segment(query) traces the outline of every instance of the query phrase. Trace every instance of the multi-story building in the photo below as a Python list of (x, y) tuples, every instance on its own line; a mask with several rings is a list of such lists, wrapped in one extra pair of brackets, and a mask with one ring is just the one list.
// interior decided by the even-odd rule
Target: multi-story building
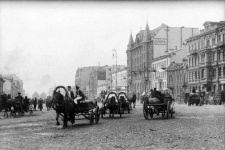
[(207, 89), (205, 90), (210, 91), (217, 92), (221, 90), (225, 90), (225, 21), (215, 22), (206, 21), (203, 25), (204, 25), (204, 29), (200, 31), (200, 34), (191, 37), (187, 39), (188, 51), (188, 63), (189, 67), (188, 72), (188, 79), (189, 89), (190, 91), (194, 88), (198, 90)]
[[(145, 30), (141, 30), (138, 34), (136, 34), (135, 43), (131, 34), (127, 48), (127, 60), (128, 88), (129, 92), (135, 93), (138, 95), (143, 92), (155, 87), (155, 86), (163, 88), (166, 88), (167, 84), (167, 77), (165, 71), (163, 71), (161, 65), (166, 62), (163, 67), (168, 67), (173, 60), (176, 60), (176, 62), (180, 62), (186, 57), (186, 53), (184, 50), (185, 40), (192, 35), (199, 34), (199, 29), (195, 28), (175, 27), (170, 27), (164, 24), (153, 30), (149, 30), (148, 24), (147, 23)], [(151, 76), (157, 77), (157, 81), (151, 78)]]
[(189, 93), (189, 91), (187, 87), (188, 86), (187, 82), (188, 84), (188, 63), (187, 59), (183, 59), (183, 61), (182, 63), (178, 63), (172, 62), (167, 68), (167, 88), (171, 89), (172, 92), (174, 97), (176, 98), (177, 97), (180, 101), (183, 97), (184, 100), (185, 93)]
[(128, 92), (129, 96), (132, 93), (136, 93), (138, 97), (140, 93), (146, 86), (150, 85), (149, 74), (148, 69), (150, 69), (151, 62), (153, 58), (153, 40), (152, 40), (149, 28), (147, 23), (145, 30), (141, 30), (136, 36), (135, 41), (134, 41), (131, 33), (129, 41), (127, 48), (127, 68), (128, 88)]
[(111, 81), (112, 81), (111, 88), (110, 90), (118, 93), (119, 92), (123, 92), (127, 93), (127, 72), (126, 68), (122, 70), (121, 70), (116, 73), (114, 73), (116, 72), (112, 73), (111, 78), (112, 76)]
[(25, 95), (25, 91), (23, 89), (23, 82), (19, 77), (14, 74), (3, 74), (2, 76), (5, 81), (3, 85), (3, 92), (7, 94), (9, 94), (13, 97), (16, 97), (18, 94), (19, 91), (22, 95)]
[(91, 98), (99, 96), (100, 91), (98, 91), (98, 86), (99, 86), (106, 83), (106, 72), (105, 65), (104, 67), (100, 67), (96, 69), (89, 74), (89, 90), (88, 94), (89, 93), (88, 97), (92, 97)]
[(0, 95), (4, 94), (3, 93), (3, 85), (5, 81), (0, 74)]
[(125, 65), (116, 65), (110, 66), (106, 65), (106, 66), (99, 67), (93, 71), (89, 74), (89, 92), (89, 97), (95, 97), (100, 95), (101, 91), (105, 91), (111, 89), (112, 87), (112, 81), (111, 79), (112, 73), (117, 72), (124, 69), (125, 67)]
[(75, 85), (78, 85), (80, 88), (84, 93), (84, 94), (88, 95), (89, 90), (87, 89), (86, 89), (89, 85), (89, 74), (98, 68), (100, 67), (98, 66), (91, 66), (87, 67), (82, 67), (77, 69), (75, 77)]

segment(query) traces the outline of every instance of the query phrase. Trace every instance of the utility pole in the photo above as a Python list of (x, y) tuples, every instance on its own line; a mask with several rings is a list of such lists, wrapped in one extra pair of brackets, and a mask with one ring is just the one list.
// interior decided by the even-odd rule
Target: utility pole
[(113, 49), (113, 52), (115, 52), (116, 62), (116, 94), (117, 92), (117, 50), (115, 49)]

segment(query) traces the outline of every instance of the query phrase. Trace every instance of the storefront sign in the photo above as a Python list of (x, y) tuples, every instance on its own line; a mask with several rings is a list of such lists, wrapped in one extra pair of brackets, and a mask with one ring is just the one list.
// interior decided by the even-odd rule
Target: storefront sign
[(154, 45), (166, 45), (167, 43), (167, 39), (165, 38), (155, 38), (154, 41)]

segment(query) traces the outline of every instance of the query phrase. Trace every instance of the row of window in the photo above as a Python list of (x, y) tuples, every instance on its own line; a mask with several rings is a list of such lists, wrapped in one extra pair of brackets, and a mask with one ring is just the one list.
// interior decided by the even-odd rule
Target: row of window
[(164, 82), (155, 83), (155, 88), (159, 89), (163, 89), (167, 88), (167, 82), (166, 81)]
[[(200, 79), (200, 77), (203, 78), (205, 78), (205, 69), (203, 69), (200, 71), (190, 72), (189, 75), (189, 81), (197, 79)], [(201, 74), (200, 75), (200, 73), (201, 73)]]
[[(197, 56), (193, 56), (192, 58), (189, 58), (189, 66), (194, 66), (199, 65), (199, 63), (205, 63), (206, 61), (206, 57), (205, 53), (203, 53)], [(208, 54), (208, 61), (206, 62), (213, 62), (219, 60), (219, 61), (221, 60), (225, 60), (225, 51), (219, 51), (218, 55), (216, 52), (212, 52), (212, 54)], [(200, 59), (200, 62), (199, 61)]]
[(167, 76), (167, 72), (165, 71), (161, 72), (157, 72), (152, 74), (153, 78), (153, 79), (158, 78), (166, 78)]
[[(216, 37), (211, 37), (213, 38), (209, 38), (204, 40), (205, 39), (201, 40), (197, 40), (196, 42), (190, 43), (188, 49), (189, 47), (189, 51), (194, 50), (198, 50), (202, 49), (206, 47), (213, 46), (217, 44), (216, 41)], [(225, 41), (225, 34), (222, 34), (218, 36), (218, 42), (223, 41)]]
[(153, 69), (155, 69), (163, 67), (167, 67), (168, 63), (168, 62), (169, 61), (165, 60), (154, 64), (152, 64)]

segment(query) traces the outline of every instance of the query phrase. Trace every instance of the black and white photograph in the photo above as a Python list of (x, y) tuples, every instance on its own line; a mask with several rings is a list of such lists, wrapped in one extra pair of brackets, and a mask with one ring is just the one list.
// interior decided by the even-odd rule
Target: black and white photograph
[(83, 1), (43, 0), (16, 0), (0, 1), (0, 150), (225, 150), (225, 0), (203, 0), (195, 1), (191, 0), (151, 1), (121, 1), (87, 0)]

